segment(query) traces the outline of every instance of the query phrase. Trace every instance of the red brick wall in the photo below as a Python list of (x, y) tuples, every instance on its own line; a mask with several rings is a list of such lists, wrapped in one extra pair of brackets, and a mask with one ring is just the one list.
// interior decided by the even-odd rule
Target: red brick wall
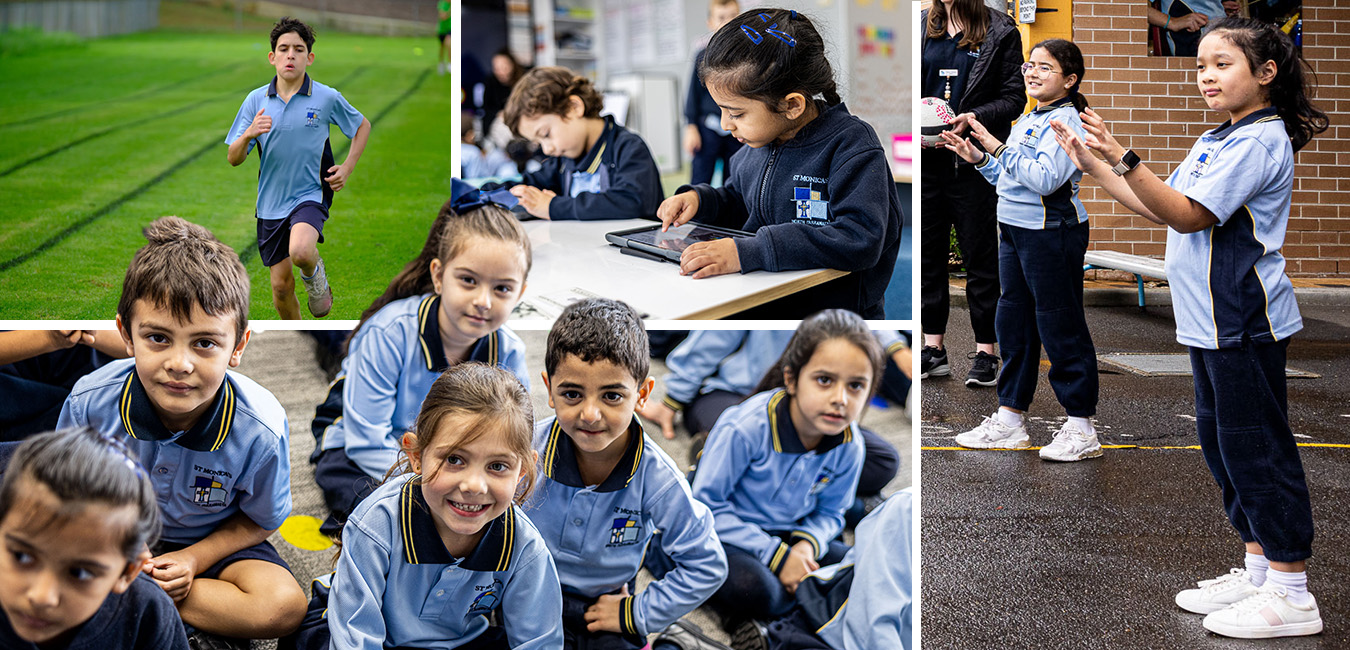
[[(1077, 0), (1074, 4), (1073, 38), (1085, 54), (1087, 75), (1082, 90), (1092, 104), (1105, 117), (1113, 132), (1140, 155), (1153, 171), (1165, 177), (1179, 164), (1201, 133), (1227, 119), (1207, 108), (1195, 85), (1194, 59), (1183, 57), (1147, 56), (1145, 4), (1142, 0)], [(1316, 104), (1330, 116), (1332, 126), (1296, 155), (1295, 182), (1288, 234), (1283, 251), (1290, 275), (1350, 275), (1350, 38), (1350, 4), (1340, 0), (1303, 0), (1303, 52), (1318, 78)], [(1093, 219), (1093, 247), (1160, 257), (1165, 249), (1165, 229), (1129, 212), (1100, 190), (1090, 178), (1085, 178), (1080, 196)]]

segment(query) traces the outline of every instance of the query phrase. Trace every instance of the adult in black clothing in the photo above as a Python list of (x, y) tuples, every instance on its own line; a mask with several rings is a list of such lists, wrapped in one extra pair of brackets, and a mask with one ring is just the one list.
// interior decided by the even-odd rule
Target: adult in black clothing
[[(921, 378), (952, 374), (943, 342), (950, 306), (947, 270), (951, 231), (954, 225), (967, 272), (966, 294), (977, 347), (966, 382), (967, 386), (992, 386), (996, 384), (998, 359), (995, 355), (994, 319), (999, 292), (997, 249), (996, 191), (977, 170), (944, 147), (922, 149), (921, 318), (924, 341), (921, 356)], [(987, 127), (999, 140), (1006, 141), (1013, 121), (1021, 113), (1026, 101), (1020, 67), (1023, 61), (1021, 38), (1010, 17), (985, 6), (983, 0), (940, 0), (921, 13), (922, 96), (944, 98), (957, 114), (954, 131), (965, 132), (972, 116)]]
[(515, 84), (527, 72), (507, 49), (502, 49), (494, 54), (491, 61), (491, 73), (483, 83), (483, 90), (481, 104), (483, 138), (493, 137), (492, 126), (493, 122), (504, 108)]

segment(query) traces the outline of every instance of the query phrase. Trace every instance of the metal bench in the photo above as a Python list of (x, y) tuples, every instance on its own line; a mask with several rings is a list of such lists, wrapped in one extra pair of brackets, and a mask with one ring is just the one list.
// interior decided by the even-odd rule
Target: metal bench
[(1134, 275), (1137, 283), (1138, 291), (1138, 306), (1143, 310), (1145, 306), (1144, 276), (1166, 280), (1167, 278), (1163, 260), (1108, 250), (1087, 251), (1084, 260), (1084, 270), (1102, 269), (1123, 271)]

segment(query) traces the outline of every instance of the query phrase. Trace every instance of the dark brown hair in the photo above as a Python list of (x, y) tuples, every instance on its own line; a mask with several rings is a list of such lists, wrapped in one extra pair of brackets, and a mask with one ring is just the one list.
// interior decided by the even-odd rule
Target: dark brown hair
[(1080, 90), (1085, 74), (1084, 58), (1078, 46), (1072, 42), (1064, 39), (1049, 39), (1038, 42), (1030, 49), (1029, 53), (1041, 48), (1060, 65), (1062, 76), (1076, 75), (1077, 79), (1074, 85), (1068, 89), (1068, 95), (1076, 111), (1081, 112), (1090, 106)]
[[(517, 457), (526, 471), (518, 485), (515, 497), (517, 504), (522, 503), (532, 491), (537, 474), (537, 463), (533, 462), (533, 407), (528, 391), (514, 375), (498, 367), (476, 362), (465, 362), (452, 367), (436, 379), (423, 402), (412, 431), (417, 435), (415, 451), (420, 456), (435, 442), (457, 448), (470, 443), (489, 432), (503, 435), (507, 446)], [(474, 419), (468, 430), (450, 431), (440, 425), (451, 415), (467, 415)], [(407, 450), (401, 450), (399, 462), (389, 471), (389, 477), (412, 472)], [(432, 473), (422, 479), (429, 480), (436, 474)]]
[(790, 373), (795, 377), (800, 377), (802, 368), (808, 363), (820, 345), (834, 339), (842, 339), (858, 347), (868, 358), (872, 366), (873, 374), (869, 390), (869, 398), (876, 393), (885, 370), (885, 359), (884, 352), (875, 335), (860, 316), (847, 310), (832, 309), (819, 312), (802, 321), (777, 363), (767, 371), (755, 389), (756, 393), (786, 386), (785, 376)]
[[(957, 47), (972, 52), (980, 49), (987, 35), (990, 24), (989, 10), (982, 0), (952, 0), (952, 10), (955, 18), (962, 26), (962, 38)], [(927, 31), (926, 36), (931, 39), (946, 38), (948, 17), (946, 7), (941, 1), (936, 1), (929, 7), (926, 27)]]
[(584, 108), (583, 118), (598, 119), (602, 108), (603, 98), (589, 79), (575, 74), (569, 69), (555, 66), (535, 68), (527, 73), (515, 84), (502, 113), (503, 122), (518, 136), (526, 137), (518, 131), (520, 119), (552, 114), (565, 116), (570, 106), (569, 98), (575, 96), (580, 99)]
[(128, 333), (132, 332), (133, 308), (137, 300), (143, 299), (162, 309), (168, 309), (179, 322), (189, 322), (194, 304), (211, 317), (234, 315), (236, 319), (236, 345), (247, 329), (250, 285), (248, 273), (235, 252), (205, 228), (175, 216), (160, 217), (142, 231), (149, 243), (136, 252), (126, 272), (117, 311)]
[(315, 39), (315, 34), (312, 28), (305, 23), (295, 18), (284, 16), (274, 26), (270, 34), (271, 50), (275, 52), (278, 39), (287, 33), (293, 32), (297, 34), (305, 44), (308, 51), (312, 52)]
[(831, 106), (841, 103), (832, 68), (826, 53), (823, 40), (809, 18), (785, 9), (760, 8), (744, 12), (718, 30), (710, 41), (699, 68), (700, 79), (707, 85), (715, 85), (733, 94), (762, 102), (775, 112), (780, 112), (781, 101), (792, 93), (800, 93), (810, 100), (819, 95)]
[(568, 356), (574, 356), (586, 364), (602, 360), (609, 361), (627, 370), (639, 385), (647, 378), (650, 368), (650, 345), (646, 330), (639, 314), (627, 303), (605, 298), (593, 298), (570, 304), (555, 321), (549, 333), (545, 355), (545, 369), (551, 378), (558, 366)]
[(1255, 19), (1236, 17), (1225, 17), (1211, 26), (1203, 38), (1219, 35), (1227, 39), (1244, 52), (1253, 73), (1268, 60), (1276, 64), (1276, 77), (1265, 89), (1268, 100), (1284, 123), (1294, 151), (1299, 151), (1317, 134), (1326, 130), (1330, 123), (1326, 113), (1312, 104), (1309, 98), (1315, 88), (1315, 77), (1300, 51), (1286, 34), (1270, 25)]
[(41, 513), (47, 518), (43, 526), (67, 520), (95, 504), (100, 511), (130, 506), (136, 510), (136, 520), (122, 535), (121, 548), (124, 556), (131, 562), (146, 547), (155, 543), (161, 531), (160, 511), (154, 486), (133, 453), (122, 439), (87, 428), (78, 428), (43, 433), (27, 438), (14, 452), (0, 484), (0, 520), (4, 519), (19, 499), (19, 492), (25, 481), (32, 481), (47, 487), (62, 504), (55, 512)]

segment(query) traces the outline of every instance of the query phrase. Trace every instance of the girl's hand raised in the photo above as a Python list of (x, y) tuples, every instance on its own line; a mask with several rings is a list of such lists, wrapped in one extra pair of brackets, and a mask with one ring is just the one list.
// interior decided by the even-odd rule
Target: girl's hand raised
[(1088, 147), (1100, 153), (1107, 163), (1113, 166), (1124, 156), (1125, 148), (1116, 141), (1108, 131), (1103, 118), (1091, 108), (1088, 108), (1079, 115), (1088, 134), (1085, 143)]
[(1053, 118), (1050, 122), (1056, 141), (1067, 154), (1076, 167), (1085, 173), (1092, 174), (1095, 169), (1096, 165), (1100, 163), (1093, 155), (1091, 151), (1080, 137), (1060, 121)]
[(979, 162), (983, 158), (984, 154), (969, 143), (968, 139), (956, 135), (951, 131), (943, 131), (939, 135), (946, 147), (968, 162), (973, 163)]
[(995, 152), (1003, 143), (996, 138), (976, 119), (972, 116), (968, 121), (973, 136), (987, 152)]

